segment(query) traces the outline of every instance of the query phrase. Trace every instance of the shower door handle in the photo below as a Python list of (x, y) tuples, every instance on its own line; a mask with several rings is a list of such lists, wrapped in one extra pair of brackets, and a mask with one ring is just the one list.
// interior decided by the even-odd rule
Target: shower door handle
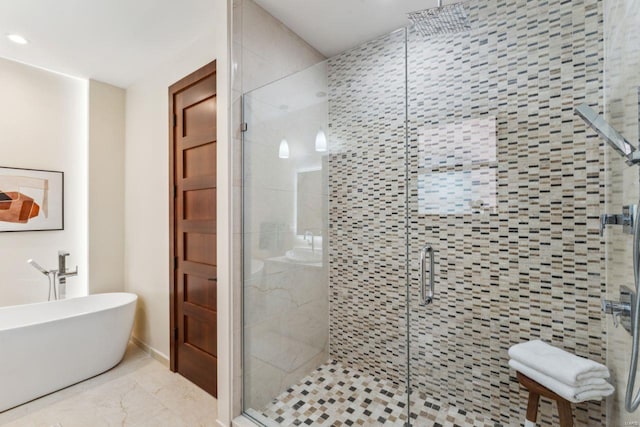
[[(434, 251), (431, 245), (425, 245), (420, 254), (420, 291), (421, 299), (420, 304), (425, 306), (431, 304), (434, 298)], [(427, 255), (429, 258), (430, 267), (429, 276), (429, 285), (427, 288), (426, 277), (426, 273)]]

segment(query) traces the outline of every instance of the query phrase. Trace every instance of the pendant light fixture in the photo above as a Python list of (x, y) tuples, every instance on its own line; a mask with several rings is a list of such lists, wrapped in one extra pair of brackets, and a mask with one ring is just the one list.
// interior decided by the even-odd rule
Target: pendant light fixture
[(283, 138), (280, 143), (279, 148), (279, 158), (284, 159), (288, 159), (290, 154), (289, 147), (287, 140)]
[(325, 132), (321, 129), (318, 130), (315, 141), (315, 151), (319, 152), (323, 152), (327, 151), (327, 140)]

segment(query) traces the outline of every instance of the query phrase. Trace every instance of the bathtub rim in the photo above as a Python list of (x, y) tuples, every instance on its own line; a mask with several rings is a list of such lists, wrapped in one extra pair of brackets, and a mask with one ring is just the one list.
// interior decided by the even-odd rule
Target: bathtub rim
[(79, 317), (104, 312), (126, 306), (132, 303), (136, 303), (139, 298), (137, 294), (130, 292), (106, 292), (70, 298), (61, 300), (37, 302), (35, 303), (22, 304), (0, 307), (0, 312), (5, 309), (20, 307), (31, 307), (60, 302), (70, 301), (78, 299), (95, 297), (102, 295), (117, 295), (129, 297), (128, 299), (117, 305), (111, 306), (89, 311), (85, 310), (76, 313), (42, 321), (24, 323), (17, 326), (5, 327), (0, 323), (0, 333), (5, 332), (23, 329), (35, 326)]

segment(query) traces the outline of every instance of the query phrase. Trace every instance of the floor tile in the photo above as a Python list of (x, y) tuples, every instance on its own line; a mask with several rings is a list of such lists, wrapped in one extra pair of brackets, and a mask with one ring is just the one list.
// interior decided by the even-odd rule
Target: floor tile
[[(265, 407), (258, 410), (252, 409), (246, 411), (250, 416), (269, 427), (284, 426), (391, 426), (404, 427), (407, 422), (407, 396), (406, 391), (389, 382), (335, 362), (328, 362), (280, 395)], [(445, 406), (423, 394), (416, 392), (411, 395), (411, 425), (418, 427), (436, 427), (473, 426), (477, 427), (494, 426), (495, 424), (481, 415)]]
[(123, 360), (119, 365), (103, 374), (7, 411), (0, 413), (0, 426), (13, 427), (109, 427), (113, 426), (152, 427), (207, 427), (216, 425), (217, 407), (217, 400), (181, 376), (172, 372), (131, 343)]

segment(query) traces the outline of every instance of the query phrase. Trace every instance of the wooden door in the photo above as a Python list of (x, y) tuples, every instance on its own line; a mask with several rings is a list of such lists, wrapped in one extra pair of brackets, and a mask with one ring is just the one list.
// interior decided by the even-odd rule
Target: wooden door
[(171, 369), (179, 373), (217, 398), (217, 319), (216, 192), (216, 66), (213, 62), (171, 86), (169, 90), (171, 127), (170, 132), (171, 204), (171, 278)]

